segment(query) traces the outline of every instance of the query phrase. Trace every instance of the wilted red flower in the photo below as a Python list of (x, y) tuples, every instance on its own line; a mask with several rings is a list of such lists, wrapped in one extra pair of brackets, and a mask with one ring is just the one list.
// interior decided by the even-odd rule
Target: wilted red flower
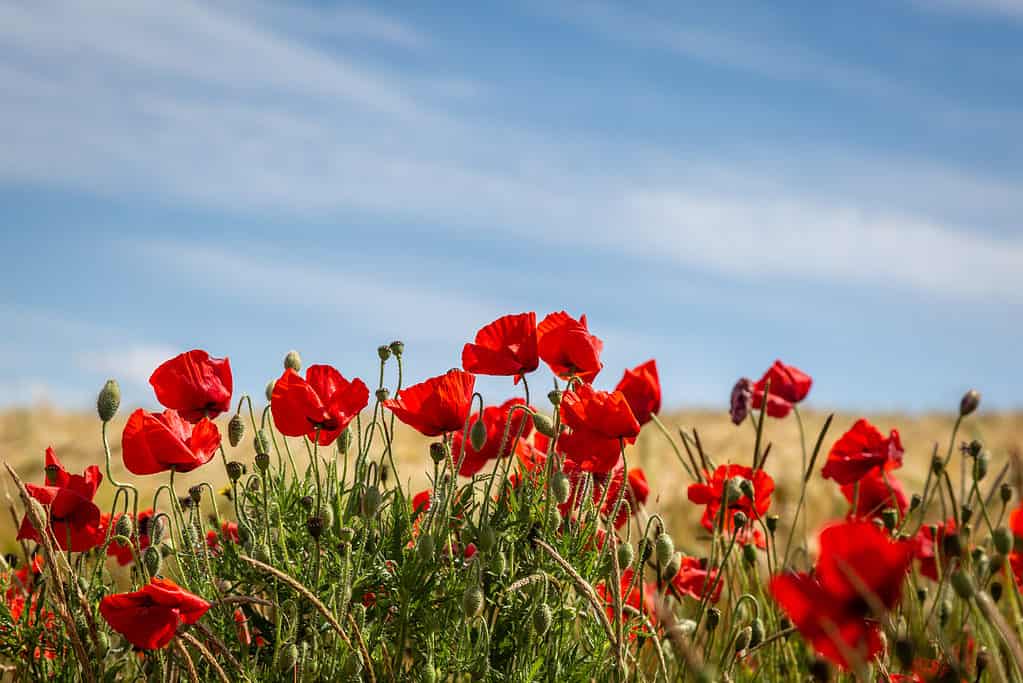
[(401, 421), (427, 436), (436, 436), (463, 429), (471, 408), (475, 379), (473, 374), (455, 368), (444, 374), (402, 389), (396, 397), (383, 402), (383, 406), (393, 412)]
[(919, 562), (920, 573), (934, 581), (939, 581), (937, 561), (937, 556), (941, 555), (943, 572), (948, 565), (950, 558), (946, 557), (942, 548), (946, 535), (956, 533), (956, 525), (954, 519), (950, 518), (945, 523), (939, 522), (932, 525), (926, 524), (921, 526), (914, 539), (914, 556)]
[(841, 485), (852, 484), (861, 479), (874, 468), (881, 468), (888, 470), (901, 467), (904, 452), (898, 431), (892, 428), (888, 438), (884, 437), (877, 428), (865, 419), (860, 418), (832, 447), (822, 471), (823, 478), (832, 479)]
[(908, 508), (908, 500), (901, 484), (894, 474), (883, 474), (881, 469), (875, 467), (856, 483), (841, 485), (841, 492), (851, 505), (855, 504), (855, 508), (850, 508), (847, 518), (855, 518), (867, 519), (879, 517), (881, 512), (887, 508), (897, 509), (900, 520)]
[[(138, 543), (138, 548), (140, 552), (148, 547), (151, 543), (149, 535), (150, 525), (154, 512), (151, 508), (139, 512), (137, 525)], [(134, 560), (134, 553), (130, 543), (122, 543), (112, 540), (107, 548), (107, 555), (116, 558), (119, 565), (124, 566), (131, 564)], [(123, 514), (127, 514), (130, 519), (131, 513), (119, 513), (110, 519), (108, 513), (102, 513), (103, 525), (115, 526)]]
[[(469, 442), (465, 457), (459, 472), (461, 476), (471, 477), (481, 470), (488, 461), (514, 453), (516, 435), (522, 430), (521, 437), (527, 437), (533, 429), (532, 421), (524, 411), (516, 409), (508, 426), (510, 412), (515, 405), (526, 405), (523, 399), (513, 398), (498, 406), (487, 407), (483, 410), (482, 419), (487, 435), (486, 442), (478, 452)], [(457, 464), (462, 452), (463, 438), (462, 429), (454, 432), (451, 447), (452, 461)], [(508, 434), (503, 453), (499, 452), (507, 425)], [(480, 413), (475, 413), (468, 420), (473, 424), (479, 417)]]
[(724, 581), (716, 579), (717, 572), (709, 572), (706, 568), (705, 561), (695, 557), (687, 556), (682, 556), (678, 573), (671, 580), (671, 584), (680, 595), (687, 595), (701, 601), (713, 585), (713, 592), (709, 595), (709, 600), (715, 603), (719, 600)]
[(819, 535), (819, 556), (814, 573), (788, 573), (776, 576), (771, 580), (770, 591), (797, 628), (819, 654), (844, 668), (850, 667), (849, 653), (869, 662), (883, 647), (880, 626), (871, 606), (891, 610), (901, 598), (902, 586), (912, 558), (912, 542), (892, 540), (871, 522), (853, 521), (826, 526)]
[(555, 374), (564, 378), (575, 376), (590, 383), (603, 367), (600, 357), (604, 342), (589, 333), (585, 314), (578, 321), (571, 318), (565, 311), (548, 314), (537, 327), (539, 357), (547, 363)]
[(564, 424), (572, 429), (571, 433), (562, 436), (560, 442), (567, 456), (578, 462), (584, 470), (602, 474), (608, 473), (617, 461), (621, 446), (620, 439), (632, 444), (640, 432), (640, 425), (621, 391), (609, 392), (595, 390), (591, 385), (581, 384), (573, 390), (564, 392), (561, 401), (561, 416)]
[(120, 633), (138, 649), (148, 650), (163, 648), (170, 642), (181, 624), (192, 624), (198, 621), (210, 607), (210, 603), (186, 591), (169, 579), (154, 578), (138, 591), (105, 596), (100, 604), (100, 612), (112, 629)]
[(634, 368), (625, 371), (623, 376), (615, 388), (624, 395), (634, 415), (640, 424), (645, 424), (651, 420), (653, 415), (659, 413), (661, 406), (661, 389), (655, 360), (652, 359)]
[(369, 402), (369, 389), (361, 379), (348, 380), (336, 369), (328, 365), (312, 365), (307, 368), (305, 379), (288, 367), (274, 385), (271, 398), (271, 405), (274, 424), (283, 435), (295, 437), (307, 436), (312, 440), (318, 439), (319, 446), (330, 445)]
[(788, 415), (794, 405), (804, 400), (810, 390), (812, 383), (812, 378), (794, 366), (786, 365), (778, 359), (753, 386), (752, 405), (754, 409), (761, 409), (766, 385), (770, 381), (768, 402), (766, 412), (771, 417), (782, 418)]
[(537, 370), (539, 363), (536, 317), (534, 312), (503, 316), (482, 328), (477, 332), (474, 343), (468, 343), (464, 346), (462, 354), (462, 363), (464, 370), (477, 374), (503, 376), (516, 376), (516, 383), (519, 376)]
[[(75, 552), (87, 551), (103, 542), (105, 531), (101, 522), (101, 511), (92, 501), (102, 478), (99, 468), (94, 465), (87, 467), (82, 475), (68, 473), (56, 456), (53, 447), (48, 447), (45, 456), (47, 485), (26, 484), (26, 489), (31, 496), (45, 506), (49, 506), (49, 527), (59, 549)], [(41, 542), (41, 537), (26, 514), (22, 520), (16, 540), (30, 540)]]
[[(750, 467), (738, 465), (720, 465), (713, 474), (705, 473), (706, 483), (693, 483), (688, 486), (688, 497), (691, 502), (706, 506), (701, 521), (702, 526), (712, 532), (720, 522), (718, 518), (728, 482), (733, 479), (737, 479), (735, 485), (730, 487), (733, 495), (738, 493), (738, 497), (728, 503), (724, 527), (731, 533), (734, 529), (734, 514), (740, 510), (749, 518), (745, 528), (740, 531), (737, 541), (747, 543), (751, 538), (759, 548), (765, 547), (765, 542), (761, 533), (753, 527), (756, 518), (762, 518), (768, 511), (775, 486), (773, 479), (762, 469), (754, 470)], [(752, 485), (754, 496), (752, 500), (745, 494), (741, 492), (740, 480), (748, 480)]]
[(138, 408), (130, 416), (122, 434), (122, 458), (126, 468), (131, 472), (138, 475), (154, 474), (172, 469), (178, 472), (188, 472), (210, 461), (221, 442), (221, 436), (215, 423), (205, 417), (193, 425), (183, 420), (177, 411), (168, 409), (162, 413), (150, 413)]
[(212, 358), (205, 350), (191, 350), (174, 357), (160, 365), (152, 374), (149, 381), (155, 391), (157, 399), (163, 406), (178, 411), (183, 418), (191, 422), (197, 422), (205, 417), (214, 417), (230, 410), (233, 382), (229, 359)]

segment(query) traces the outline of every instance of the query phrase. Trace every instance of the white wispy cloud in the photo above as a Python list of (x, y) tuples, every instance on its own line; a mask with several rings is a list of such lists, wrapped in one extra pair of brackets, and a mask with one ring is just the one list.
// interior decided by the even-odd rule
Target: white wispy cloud
[(149, 378), (155, 368), (182, 351), (166, 345), (147, 345), (143, 344), (116, 348), (79, 352), (75, 354), (75, 363), (84, 370), (108, 375), (122, 381), (130, 382), (138, 386), (147, 386)]

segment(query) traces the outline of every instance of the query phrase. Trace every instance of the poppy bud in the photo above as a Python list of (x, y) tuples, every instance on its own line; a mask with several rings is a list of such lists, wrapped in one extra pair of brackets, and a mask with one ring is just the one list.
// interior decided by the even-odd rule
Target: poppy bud
[(669, 581), (672, 579), (678, 574), (681, 566), (681, 554), (676, 551), (664, 566), (662, 577)]
[(316, 539), (320, 537), (324, 528), (324, 521), (320, 516), (313, 516), (307, 517), (306, 528), (310, 536)]
[(742, 546), (743, 558), (746, 563), (753, 566), (757, 561), (756, 545), (748, 543)]
[(711, 607), (707, 609), (706, 616), (706, 626), (707, 630), (712, 631), (716, 629), (720, 621), (721, 613), (719, 609), (715, 607)]
[(201, 501), (202, 497), (202, 485), (194, 485), (188, 489), (189, 497), (191, 501), (198, 505)]
[(748, 626), (740, 630), (737, 634), (734, 643), (735, 652), (741, 652), (745, 650), (749, 647), (752, 637), (752, 628)]
[(881, 513), (881, 517), (885, 527), (889, 531), (893, 531), (898, 522), (898, 511), (893, 508), (885, 508)]
[(110, 639), (108, 634), (104, 631), (97, 631), (95, 635), (96, 639), (96, 653), (99, 658), (103, 659), (109, 650), (110, 646)]
[(127, 514), (123, 514), (119, 516), (115, 525), (114, 534), (123, 537), (128, 538), (132, 535), (133, 527), (132, 518)]
[(477, 420), (471, 425), (469, 436), (470, 443), (473, 449), (478, 452), (482, 450), (486, 443), (487, 439), (487, 430), (482, 420)]
[(430, 444), (430, 455), (435, 464), (440, 464), (448, 457), (449, 449), (446, 443), (440, 442), (435, 442)]
[(142, 552), (142, 560), (147, 573), (151, 577), (159, 574), (162, 564), (162, 557), (160, 552), (156, 547), (151, 545)]
[(425, 563), (430, 563), (434, 560), (435, 544), (433, 537), (429, 535), (424, 535), (417, 540), (417, 555), (420, 560)]
[(1004, 564), (1005, 556), (997, 553), (988, 559), (991, 574), (993, 575), (998, 573), (1003, 568)]
[(618, 546), (617, 551), (619, 567), (623, 570), (631, 566), (634, 558), (634, 553), (632, 545), (626, 541)]
[(404, 343), (399, 340), (395, 340), (390, 343), (389, 347), (391, 351), (395, 356), (399, 358), (403, 355), (404, 349)]
[(562, 522), (562, 517), (557, 507), (551, 506), (548, 512), (548, 528), (555, 530), (560, 529)]
[(290, 643), (281, 650), (278, 662), (279, 669), (283, 673), (289, 673), (293, 671), (298, 664), (299, 656), (299, 652), (297, 647), (294, 643)]
[(243, 464), (237, 461), (231, 461), (226, 464), (227, 475), (232, 482), (236, 482), (244, 473), (245, 468)]
[(299, 354), (296, 350), (290, 350), (285, 356), (283, 362), (284, 369), (289, 369), (298, 372), (301, 370), (302, 364), (301, 358)]
[(750, 379), (746, 378), (740, 378), (733, 387), (730, 399), (730, 414), (733, 424), (738, 425), (744, 421), (750, 411), (752, 402), (752, 383)]
[(743, 494), (740, 484), (741, 477), (735, 477), (728, 479), (724, 487), (724, 504), (727, 506), (731, 505), (739, 501)]
[[(139, 525), (139, 534), (147, 532), (152, 545), (157, 545), (161, 543), (164, 538), (166, 527), (165, 518), (163, 514), (148, 518), (148, 522), (142, 520)], [(143, 526), (149, 527), (144, 531)]]
[(341, 433), (338, 438), (337, 443), (339, 451), (342, 455), (347, 455), (351, 447), (353, 439), (351, 429), (350, 427), (346, 427)]
[(1004, 483), (1000, 485), (999, 493), (1000, 498), (1003, 503), (1007, 503), (1011, 500), (1012, 496), (1012, 490), (1010, 484)]
[(534, 426), (539, 433), (550, 438), (554, 438), (555, 434), (553, 423), (550, 418), (543, 414), (539, 413), (533, 413), (533, 422)]
[(940, 602), (938, 612), (939, 622), (942, 628), (946, 626), (952, 613), (953, 609), (952, 603), (949, 599), (945, 599)]
[(914, 493), (911, 497), (909, 509), (910, 511), (914, 511), (919, 508), (922, 503), (922, 497), (919, 493)]
[(119, 385), (115, 379), (108, 379), (97, 396), (97, 412), (102, 422), (109, 422), (116, 414), (120, 404), (121, 397)]
[(377, 350), (378, 356), (381, 361), (387, 361), (392, 354), (391, 348), (387, 345), (380, 345)]
[(555, 500), (560, 504), (564, 504), (569, 500), (570, 494), (570, 481), (568, 476), (564, 472), (558, 471), (552, 474), (550, 482), (550, 489)]
[(982, 481), (985, 477), (988, 471), (989, 457), (987, 451), (983, 451), (974, 459), (972, 471), (974, 480), (978, 482)]
[(942, 457), (938, 455), (932, 456), (931, 469), (934, 474), (939, 476), (943, 473), (944, 469), (944, 461)]
[(272, 379), (268, 381), (268, 382), (265, 388), (265, 398), (269, 403), (272, 399), (272, 395), (276, 384), (276, 380)]
[(378, 510), (382, 501), (381, 494), (377, 488), (371, 486), (366, 489), (363, 494), (360, 503), (363, 516), (368, 519), (374, 517)]
[(950, 580), (952, 585), (959, 597), (965, 600), (971, 599), (975, 593), (975, 589), (971, 579), (963, 570), (956, 570), (951, 576)]
[(992, 582), (988, 589), (990, 594), (993, 601), (997, 603), (1001, 598), (1003, 590), (1003, 585), (999, 582)]
[(963, 396), (960, 403), (959, 413), (961, 417), (968, 416), (977, 410), (981, 397), (979, 392), (973, 389), (969, 389)]
[(916, 595), (919, 603), (923, 604), (926, 600), (928, 595), (928, 590), (924, 587), (916, 589)]
[(549, 629), (552, 623), (553, 617), (553, 613), (550, 607), (546, 603), (542, 603), (533, 614), (533, 627), (538, 637), (543, 637)]
[(1005, 527), (998, 527), (992, 534), (992, 538), (994, 546), (999, 553), (1006, 556), (1012, 550), (1013, 542), (1011, 535)]
[(965, 524), (969, 522), (972, 518), (973, 511), (971, 506), (964, 504), (960, 505), (960, 515), (962, 523)]
[(657, 536), (655, 543), (655, 559), (658, 565), (665, 566), (671, 559), (674, 553), (674, 544), (671, 536), (663, 532)]
[(489, 552), (496, 546), (497, 540), (495, 532), (489, 525), (485, 525), (480, 531), (478, 537), (479, 548), (484, 552)]
[(777, 528), (780, 519), (777, 514), (772, 514), (767, 516), (766, 520), (766, 525), (770, 533), (774, 534)]
[(765, 629), (762, 619), (756, 618), (751, 625), (751, 635), (748, 647), (751, 649), (757, 647), (763, 640), (765, 636)]
[(463, 594), (462, 601), (463, 614), (466, 619), (471, 619), (479, 615), (482, 610), (484, 599), (483, 593), (479, 586), (475, 585), (470, 585)]
[(558, 406), (561, 404), (562, 392), (556, 389), (548, 392), (548, 398), (550, 402), (553, 406)]
[(749, 479), (743, 478), (739, 478), (739, 487), (741, 492), (751, 501), (755, 499), (755, 491), (752, 483)]
[(491, 573), (497, 576), (503, 576), (506, 568), (506, 562), (504, 554), (500, 552), (497, 552), (493, 554), (491, 561), (490, 568)]
[(387, 401), (390, 395), (389, 391), (385, 386), (376, 390), (375, 393), (376, 400), (381, 403)]
[(734, 513), (733, 518), (733, 523), (736, 530), (740, 530), (745, 527), (748, 521), (748, 518), (746, 514), (740, 510)]
[[(942, 550), (945, 557), (960, 557), (962, 553), (962, 547), (959, 534), (954, 532), (944, 534), (942, 541)], [(932, 538), (936, 537), (936, 533), (932, 533)]]
[(244, 422), (240, 415), (237, 413), (230, 418), (228, 425), (228, 438), (229, 444), (233, 447), (237, 447), (244, 435)]
[(915, 647), (913, 642), (910, 638), (902, 636), (896, 639), (894, 646), (894, 653), (900, 665), (903, 670), (911, 670), (915, 656)]

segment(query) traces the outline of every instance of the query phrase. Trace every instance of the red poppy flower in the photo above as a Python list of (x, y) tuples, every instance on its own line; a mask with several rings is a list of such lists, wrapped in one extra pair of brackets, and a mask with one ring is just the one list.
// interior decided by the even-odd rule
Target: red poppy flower
[(429, 510), (432, 493), (432, 489), (427, 489), (416, 494), (412, 500), (412, 507), (413, 515), (416, 516)]
[(477, 374), (503, 376), (515, 376), (517, 384), (519, 376), (536, 370), (539, 364), (536, 317), (534, 312), (513, 315), (506, 315), (485, 326), (477, 332), (474, 343), (465, 344), (462, 354), (462, 363), (464, 370)]
[(833, 445), (822, 471), (822, 476), (827, 479), (832, 479), (841, 485), (852, 484), (861, 479), (873, 469), (880, 468), (887, 470), (901, 467), (904, 452), (898, 431), (892, 428), (887, 439), (870, 422), (861, 418)]
[(640, 430), (640, 426), (621, 391), (610, 392), (594, 390), (591, 385), (583, 384), (562, 394), (561, 415), (564, 424), (571, 428), (571, 432), (561, 435), (559, 445), (568, 459), (575, 461), (583, 470), (601, 474), (609, 473), (619, 458), (622, 439), (627, 443), (633, 443)]
[[(154, 512), (151, 508), (139, 512), (137, 528), (139, 552), (146, 549), (151, 543), (149, 535), (150, 526)], [(116, 558), (119, 565), (124, 566), (131, 564), (134, 560), (134, 553), (130, 543), (122, 543), (112, 540), (107, 549), (107, 555)], [(108, 513), (103, 513), (104, 525), (116, 526), (123, 513), (119, 513), (113, 517), (111, 522)]]
[(233, 382), (229, 359), (212, 358), (205, 350), (193, 350), (181, 354), (161, 364), (152, 374), (149, 381), (153, 387), (158, 401), (167, 408), (178, 411), (182, 417), (190, 422), (197, 422), (206, 417), (212, 418), (230, 410)]
[(436, 436), (463, 429), (470, 410), (474, 391), (475, 375), (461, 370), (453, 369), (444, 374), (402, 389), (396, 397), (383, 402), (383, 406), (393, 412), (401, 421), (427, 436)]
[[(900, 520), (908, 508), (908, 500), (901, 484), (894, 474), (882, 474), (881, 469), (875, 468), (856, 483), (848, 484), (841, 486), (842, 493), (851, 506), (855, 503), (855, 507), (850, 509), (847, 518), (859, 518), (863, 519), (878, 518), (883, 510), (887, 508), (896, 509)], [(857, 483), (859, 488), (857, 493)]]
[(687, 595), (701, 601), (713, 585), (713, 591), (709, 597), (710, 601), (715, 603), (719, 600), (724, 581), (716, 579), (717, 572), (710, 572), (706, 569), (705, 561), (695, 557), (687, 556), (682, 556), (679, 571), (671, 580), (671, 584), (680, 595)]
[[(82, 553), (104, 542), (105, 530), (101, 522), (101, 511), (92, 501), (102, 478), (99, 468), (94, 465), (87, 467), (82, 475), (68, 473), (56, 456), (51, 446), (45, 454), (47, 485), (26, 484), (26, 488), (31, 496), (45, 506), (49, 506), (49, 528), (59, 549)], [(25, 514), (21, 523), (17, 540), (32, 540), (40, 543), (43, 539)]]
[[(644, 587), (642, 594), (638, 585), (632, 586), (634, 574), (633, 569), (629, 568), (621, 573), (620, 592), (624, 604), (645, 615), (653, 625), (657, 623), (657, 611), (655, 597), (657, 590), (656, 586), (648, 583)], [(611, 589), (604, 581), (593, 587), (597, 594), (607, 605), (607, 612), (609, 619), (614, 620), (614, 601)], [(629, 638), (634, 638), (640, 633), (649, 632), (644, 626), (635, 626)], [(626, 612), (624, 616), (626, 620), (633, 618)]]
[(945, 557), (942, 548), (946, 534), (950, 534), (956, 532), (956, 527), (954, 519), (949, 518), (945, 523), (939, 522), (933, 525), (922, 525), (914, 539), (914, 556), (919, 562), (920, 573), (934, 581), (939, 581), (937, 561), (938, 556), (942, 556), (942, 571), (947, 567), (949, 558)]
[(812, 383), (812, 378), (794, 366), (786, 365), (777, 360), (753, 386), (752, 407), (758, 410), (762, 407), (764, 393), (768, 380), (770, 380), (768, 403), (766, 412), (771, 417), (782, 418), (788, 415), (794, 405), (804, 400), (810, 390)]
[(555, 374), (564, 378), (575, 376), (590, 383), (603, 367), (600, 357), (604, 342), (589, 333), (585, 314), (578, 321), (571, 318), (565, 311), (548, 314), (537, 327), (539, 357), (547, 363)]
[(319, 445), (324, 446), (330, 445), (369, 402), (369, 390), (361, 379), (346, 380), (336, 369), (328, 365), (310, 365), (306, 371), (306, 380), (292, 369), (285, 369), (281, 377), (275, 382), (271, 398), (272, 413), (275, 425), (282, 434), (294, 437), (307, 436), (313, 441), (319, 433)]
[[(478, 451), (469, 443), (465, 457), (459, 472), (462, 476), (471, 477), (481, 470), (487, 462), (513, 453), (515, 449), (514, 440), (521, 428), (523, 437), (527, 437), (532, 430), (532, 420), (519, 408), (511, 416), (511, 424), (508, 425), (510, 412), (515, 405), (526, 405), (523, 399), (513, 398), (498, 406), (487, 407), (483, 410), (482, 419), (487, 436), (484, 446)], [(451, 449), (453, 462), (457, 463), (461, 456), (463, 443), (463, 431), (454, 431)], [(503, 453), (499, 453), (507, 424), (508, 434)], [(469, 420), (472, 425), (479, 417), (479, 413), (474, 413)]]
[(210, 607), (210, 603), (182, 589), (169, 579), (154, 578), (138, 591), (105, 596), (100, 604), (100, 612), (112, 629), (120, 633), (138, 649), (149, 650), (163, 648), (171, 641), (180, 625), (196, 623)]
[(904, 541), (893, 541), (871, 522), (855, 521), (831, 525), (822, 530), (819, 537), (819, 556), (814, 573), (789, 573), (776, 576), (771, 580), (770, 591), (797, 628), (818, 653), (843, 668), (850, 668), (849, 654), (854, 654), (868, 662), (883, 648), (880, 626), (871, 605), (890, 610), (898, 603), (912, 556), (912, 543)]
[(652, 359), (630, 370), (626, 370), (622, 378), (614, 389), (624, 395), (633, 413), (640, 424), (645, 424), (651, 420), (651, 416), (659, 413), (661, 406), (661, 390), (655, 360)]
[(174, 410), (167, 410), (162, 413), (149, 413), (139, 408), (130, 415), (122, 434), (122, 457), (126, 468), (131, 472), (138, 475), (152, 474), (173, 469), (178, 472), (188, 472), (210, 461), (221, 442), (221, 436), (215, 423), (205, 417), (194, 425), (188, 423)]
[(706, 483), (698, 483), (690, 484), (687, 491), (689, 500), (694, 503), (706, 506), (701, 521), (702, 526), (712, 532), (719, 521), (718, 517), (728, 481), (734, 478), (746, 479), (752, 484), (754, 496), (753, 500), (740, 491), (738, 498), (728, 504), (725, 521), (726, 529), (731, 533), (734, 529), (734, 514), (740, 510), (749, 518), (745, 528), (741, 530), (737, 539), (741, 543), (747, 543), (751, 538), (757, 547), (764, 548), (765, 542), (761, 533), (754, 526), (755, 520), (764, 516), (768, 511), (775, 486), (773, 479), (762, 469), (753, 470), (749, 467), (738, 465), (720, 465), (713, 474), (705, 473)]
[[(627, 479), (628, 483), (624, 496), (624, 500), (614, 521), (615, 529), (620, 529), (628, 520), (630, 512), (635, 513), (638, 505), (646, 502), (649, 494), (649, 487), (642, 469), (638, 468), (633, 468), (629, 470)], [(603, 497), (604, 503), (601, 513), (606, 517), (611, 515), (617, 502), (620, 493), (624, 467), (624, 462), (620, 459), (611, 473), (602, 480), (595, 480), (593, 500), (598, 504)], [(602, 494), (605, 486), (609, 487), (606, 497)], [(575, 479), (579, 480), (581, 472), (575, 472)], [(570, 473), (570, 480), (574, 479)]]
[(1009, 555), (1010, 567), (1015, 577), (1017, 584), (1023, 588), (1023, 552), (1017, 549), (1023, 546), (1023, 503), (1010, 514), (1009, 523), (1009, 527), (1014, 538), (1013, 549)]

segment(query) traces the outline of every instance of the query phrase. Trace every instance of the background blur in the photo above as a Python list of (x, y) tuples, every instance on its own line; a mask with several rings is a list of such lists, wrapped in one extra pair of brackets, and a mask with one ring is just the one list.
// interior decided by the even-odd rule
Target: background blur
[(411, 3), (65, 2), (2, 0), (0, 6), (0, 352), (0, 405), (47, 401), (61, 408), (89, 408), (103, 379), (120, 377), (127, 405), (154, 405), (145, 379), (159, 361), (196, 346), (232, 359), (238, 389), (259, 393), (292, 346), (309, 362), (333, 362), (347, 375), (373, 375), (377, 344), (403, 338), (412, 381), (447, 370), (477, 327), (501, 314), (526, 310), (584, 312), (607, 345), (601, 386), (614, 385), (624, 368), (657, 357), (669, 407), (723, 406), (736, 376), (757, 376), (778, 356), (814, 375), (813, 406), (853, 410), (922, 411), (954, 407), (964, 388), (980, 387), (987, 409), (1017, 409), (1023, 280), (1023, 5), (1005, 0), (865, 3), (787, 3), (784, 11), (750, 3), (492, 3), (431, 7)]

